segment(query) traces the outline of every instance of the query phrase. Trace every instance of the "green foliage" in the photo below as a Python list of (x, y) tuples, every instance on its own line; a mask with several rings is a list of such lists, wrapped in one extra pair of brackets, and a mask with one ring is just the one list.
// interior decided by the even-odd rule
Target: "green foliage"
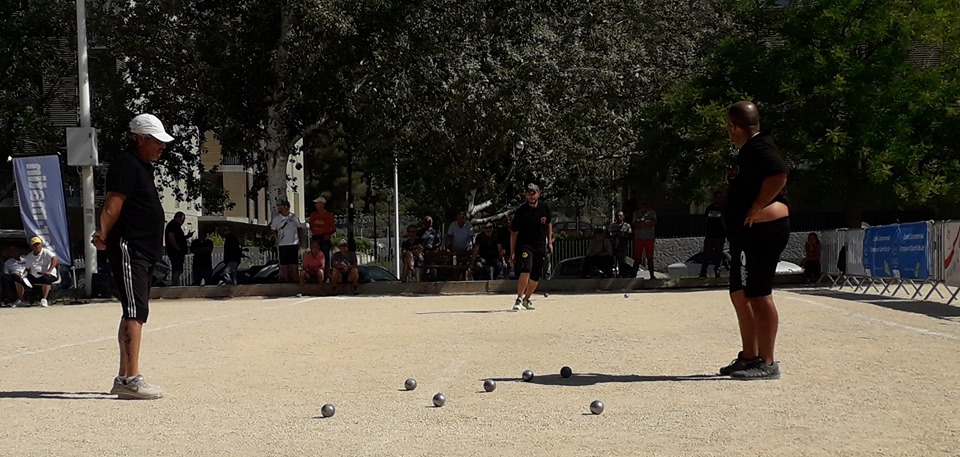
[[(758, 103), (763, 128), (771, 130), (789, 162), (807, 170), (799, 173), (814, 192), (803, 195), (815, 204), (843, 201), (853, 225), (859, 226), (860, 212), (868, 201), (887, 198), (909, 203), (922, 203), (948, 196), (956, 202), (959, 183), (951, 178), (960, 170), (960, 145), (955, 134), (959, 121), (960, 94), (958, 28), (960, 9), (957, 1), (905, 1), (831, 0), (815, 2), (798, 2), (785, 9), (758, 7), (751, 1), (737, 2), (732, 10), (738, 19), (738, 31), (722, 42), (702, 73), (664, 97), (660, 105), (651, 110), (645, 131), (649, 155), (635, 165), (642, 167), (659, 162), (670, 192), (688, 198), (706, 197), (710, 188), (703, 184), (722, 184), (726, 167), (735, 152), (726, 141), (724, 107), (743, 98)], [(910, 58), (923, 49), (939, 50), (941, 65), (930, 65)]]

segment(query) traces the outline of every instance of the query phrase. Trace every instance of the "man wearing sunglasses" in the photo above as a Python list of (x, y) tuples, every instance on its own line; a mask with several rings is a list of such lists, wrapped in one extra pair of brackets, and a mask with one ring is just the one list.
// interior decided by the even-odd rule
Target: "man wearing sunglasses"
[(539, 200), (541, 195), (539, 186), (533, 183), (527, 185), (525, 194), (526, 202), (517, 209), (514, 214), (511, 229), (510, 251), (515, 254), (510, 259), (511, 266), (515, 264), (519, 266), (519, 275), (516, 300), (513, 308), (514, 312), (524, 309), (531, 310), (536, 309), (530, 299), (535, 291), (542, 274), (546, 256), (551, 255), (553, 248), (552, 215), (550, 208), (546, 203)]

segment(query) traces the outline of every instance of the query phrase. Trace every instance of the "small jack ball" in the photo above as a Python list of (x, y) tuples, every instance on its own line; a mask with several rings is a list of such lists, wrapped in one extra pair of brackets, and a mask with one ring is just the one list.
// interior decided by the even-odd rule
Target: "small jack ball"
[(491, 380), (486, 380), (483, 385), (485, 391), (487, 392), (491, 392), (495, 391), (497, 386), (495, 381)]
[(522, 374), (522, 379), (527, 382), (531, 382), (534, 377), (534, 374), (532, 370), (524, 370)]
[(328, 418), (334, 416), (336, 409), (334, 405), (330, 404), (326, 404), (322, 406), (321, 413), (323, 417)]
[(594, 400), (590, 405), (590, 411), (595, 415), (597, 415), (601, 414), (604, 410), (604, 405), (601, 401), (597, 400)]
[(568, 378), (572, 376), (572, 370), (569, 366), (565, 366), (561, 368), (560, 373), (563, 378)]
[(404, 384), (406, 390), (410, 391), (415, 390), (417, 386), (417, 382), (416, 380), (412, 378), (407, 378)]
[(445, 395), (442, 393), (437, 393), (433, 398), (433, 404), (437, 407), (441, 407), (445, 405), (446, 399)]

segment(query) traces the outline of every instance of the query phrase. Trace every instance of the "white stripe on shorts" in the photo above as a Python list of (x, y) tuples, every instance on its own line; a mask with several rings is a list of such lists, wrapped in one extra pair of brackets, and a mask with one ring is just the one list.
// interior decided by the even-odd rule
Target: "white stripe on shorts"
[(132, 266), (127, 243), (122, 237), (120, 240), (120, 248), (122, 255), (122, 271), (123, 287), (125, 288), (127, 299), (126, 307), (129, 318), (133, 319), (137, 318), (136, 313), (135, 299), (132, 272)]

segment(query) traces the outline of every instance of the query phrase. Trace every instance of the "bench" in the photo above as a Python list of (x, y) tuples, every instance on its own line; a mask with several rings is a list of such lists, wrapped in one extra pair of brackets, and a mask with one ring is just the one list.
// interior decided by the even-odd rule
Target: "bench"
[(469, 256), (455, 256), (452, 251), (429, 251), (424, 253), (424, 263), (420, 266), (421, 272), (421, 277), (427, 280), (438, 281), (461, 280), (467, 280), (467, 277), (471, 270), (469, 263)]

